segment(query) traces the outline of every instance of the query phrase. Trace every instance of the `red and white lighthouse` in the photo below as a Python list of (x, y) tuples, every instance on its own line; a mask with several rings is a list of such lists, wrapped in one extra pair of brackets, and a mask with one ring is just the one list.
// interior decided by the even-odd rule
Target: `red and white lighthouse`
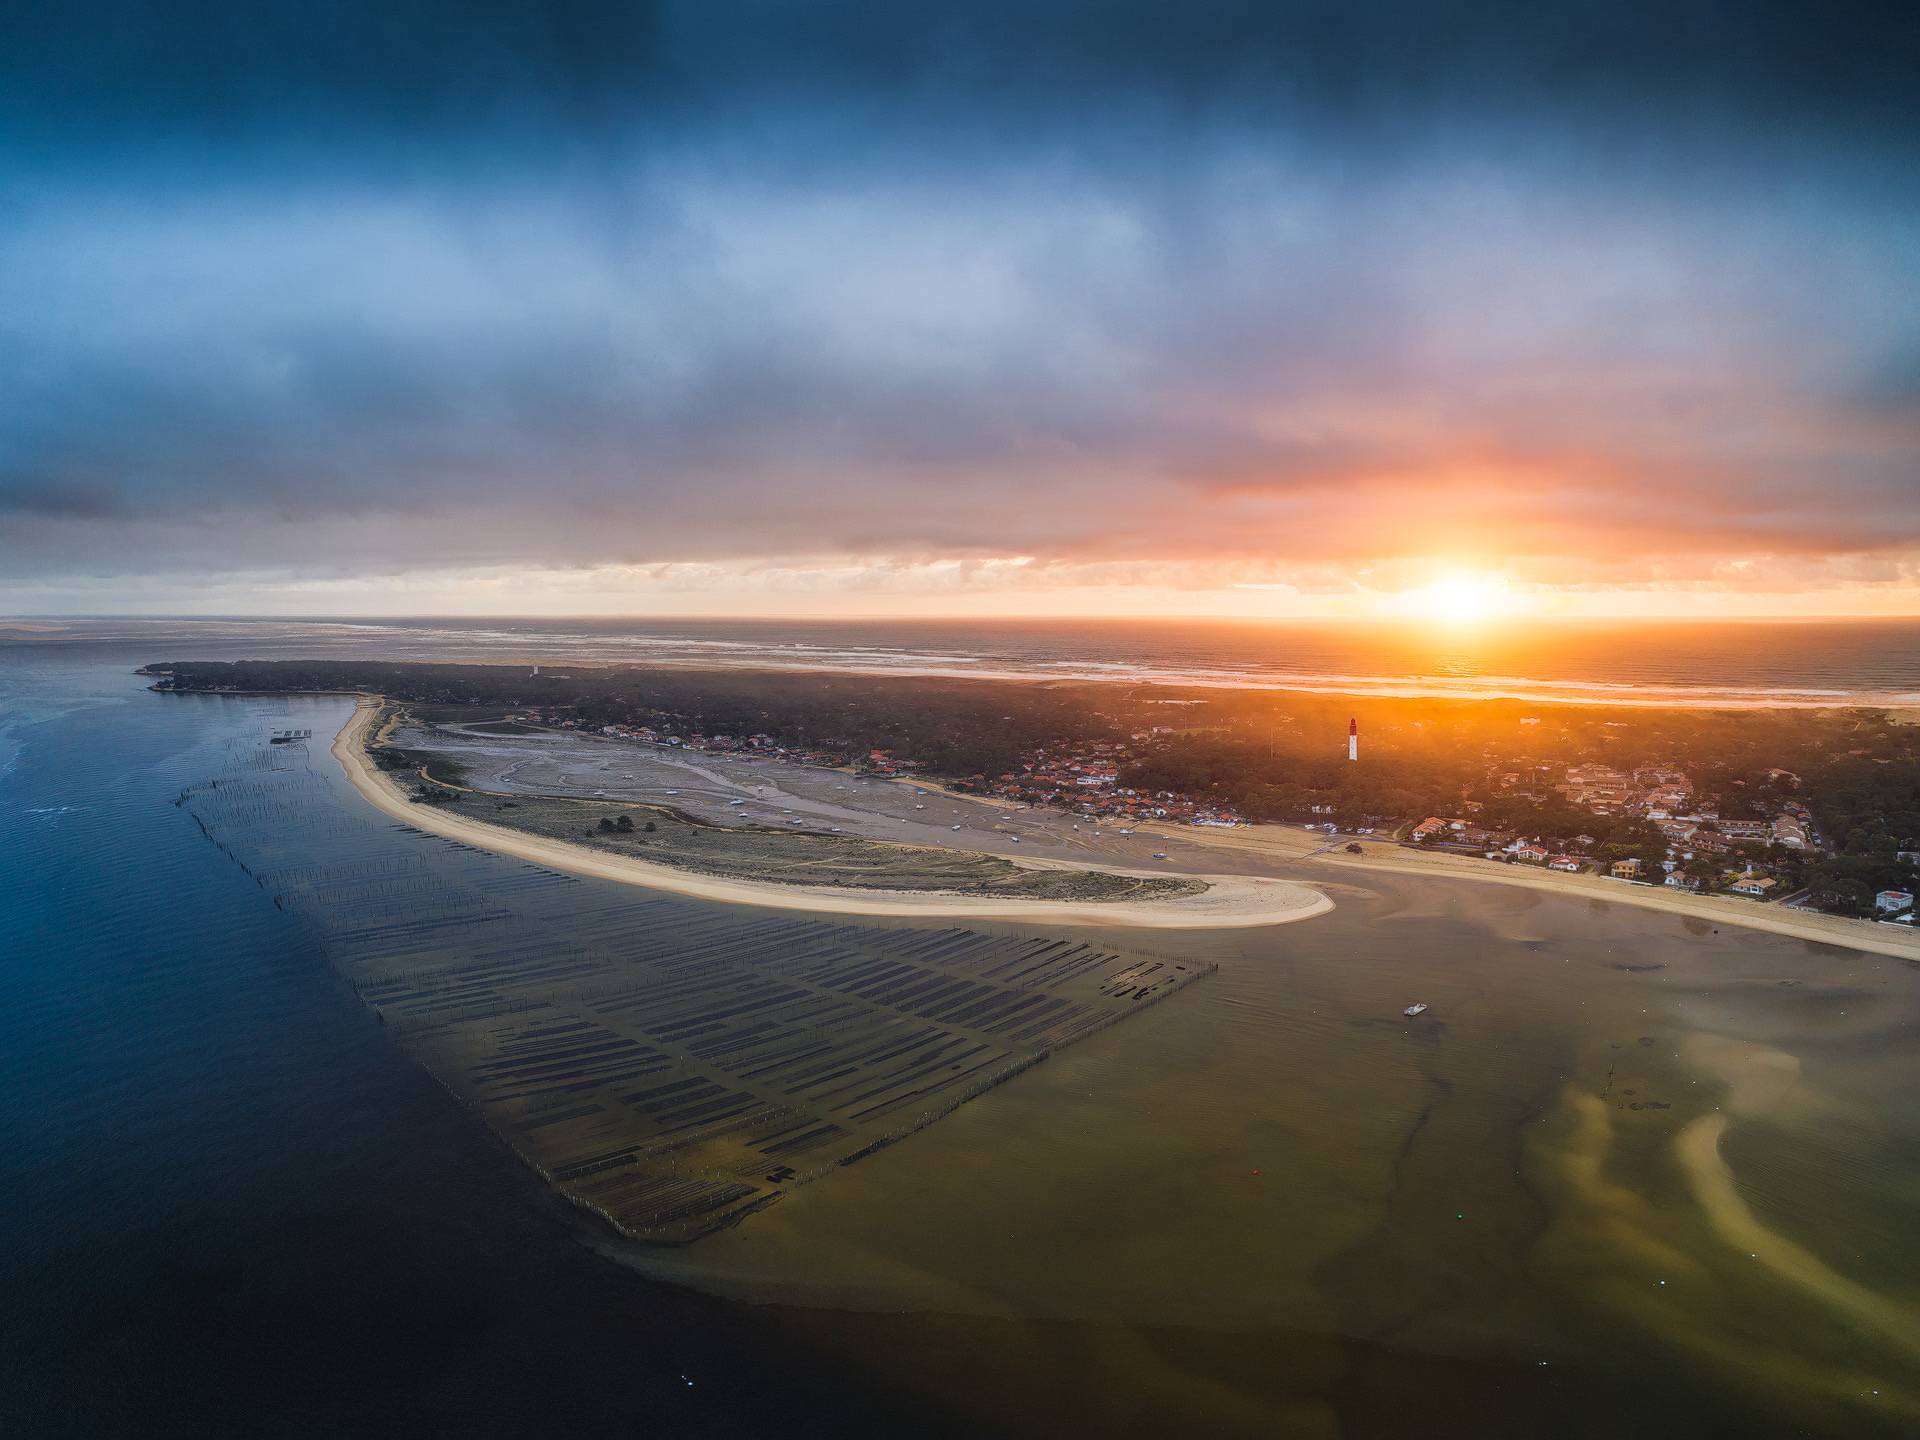
[(1348, 756), (1349, 762), (1357, 762), (1358, 754), (1358, 740), (1357, 717), (1350, 718)]

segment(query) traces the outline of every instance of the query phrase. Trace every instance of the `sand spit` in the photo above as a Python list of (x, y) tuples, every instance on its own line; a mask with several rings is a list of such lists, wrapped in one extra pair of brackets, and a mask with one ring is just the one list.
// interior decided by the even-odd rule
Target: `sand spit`
[[(362, 699), (332, 744), (332, 752), (352, 784), (376, 809), (421, 830), (571, 874), (618, 881), (701, 899), (806, 912), (910, 918), (946, 918), (1159, 929), (1217, 929), (1268, 926), (1308, 919), (1334, 908), (1331, 898), (1305, 886), (1273, 878), (1201, 875), (1209, 889), (1196, 895), (1141, 902), (1087, 902), (1004, 899), (953, 894), (785, 885), (719, 877), (593, 850), (492, 825), (413, 801), (366, 757), (365, 740), (380, 710), (377, 701)], [(1163, 873), (1090, 865), (1077, 868), (1164, 879)]]

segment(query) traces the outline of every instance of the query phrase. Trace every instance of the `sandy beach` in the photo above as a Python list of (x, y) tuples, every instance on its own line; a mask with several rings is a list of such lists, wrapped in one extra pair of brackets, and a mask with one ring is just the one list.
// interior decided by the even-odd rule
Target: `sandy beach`
[[(1510, 865), (1446, 852), (1430, 852), (1350, 836), (1324, 837), (1288, 827), (1262, 826), (1208, 832), (1203, 843), (1217, 848), (1335, 869), (1386, 872), (1516, 886), (1582, 899), (1616, 903), (1691, 917), (1718, 926), (1736, 926), (1920, 962), (1920, 935), (1911, 928), (1787, 908), (1737, 897), (1678, 892), (1589, 874), (1575, 875), (1519, 864)], [(1157, 824), (1149, 828), (1155, 833), (1193, 840), (1191, 831)], [(1361, 846), (1359, 856), (1345, 852), (1349, 843)]]
[[(415, 803), (366, 757), (365, 742), (379, 712), (377, 701), (362, 699), (333, 742), (332, 753), (355, 788), (383, 813), (428, 832), (573, 874), (614, 880), (701, 899), (806, 912), (910, 918), (956, 918), (1159, 929), (1226, 929), (1276, 925), (1308, 919), (1333, 909), (1332, 899), (1301, 884), (1265, 877), (1200, 875), (1209, 888), (1201, 894), (1141, 902), (1088, 902), (1013, 900), (955, 894), (780, 885), (719, 877), (597, 851), (488, 824), (429, 805)], [(1163, 879), (1160, 872), (1022, 860), (1027, 868), (1078, 868)]]

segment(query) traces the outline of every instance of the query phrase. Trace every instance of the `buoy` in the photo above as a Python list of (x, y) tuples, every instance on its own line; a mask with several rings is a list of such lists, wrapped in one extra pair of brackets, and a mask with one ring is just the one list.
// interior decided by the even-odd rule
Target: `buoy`
[(1261, 1170), (1257, 1168), (1251, 1171), (1251, 1174), (1256, 1177), (1261, 1176)]

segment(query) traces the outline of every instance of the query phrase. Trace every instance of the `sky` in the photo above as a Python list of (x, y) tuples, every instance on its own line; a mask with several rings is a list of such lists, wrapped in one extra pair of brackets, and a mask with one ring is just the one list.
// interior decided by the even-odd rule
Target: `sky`
[(0, 18), (0, 613), (1387, 615), (1439, 604), (1536, 614), (1920, 614), (1920, 7), (1773, 3), (1146, 3), (800, 4), (181, 0), (169, 6), (74, 0)]

